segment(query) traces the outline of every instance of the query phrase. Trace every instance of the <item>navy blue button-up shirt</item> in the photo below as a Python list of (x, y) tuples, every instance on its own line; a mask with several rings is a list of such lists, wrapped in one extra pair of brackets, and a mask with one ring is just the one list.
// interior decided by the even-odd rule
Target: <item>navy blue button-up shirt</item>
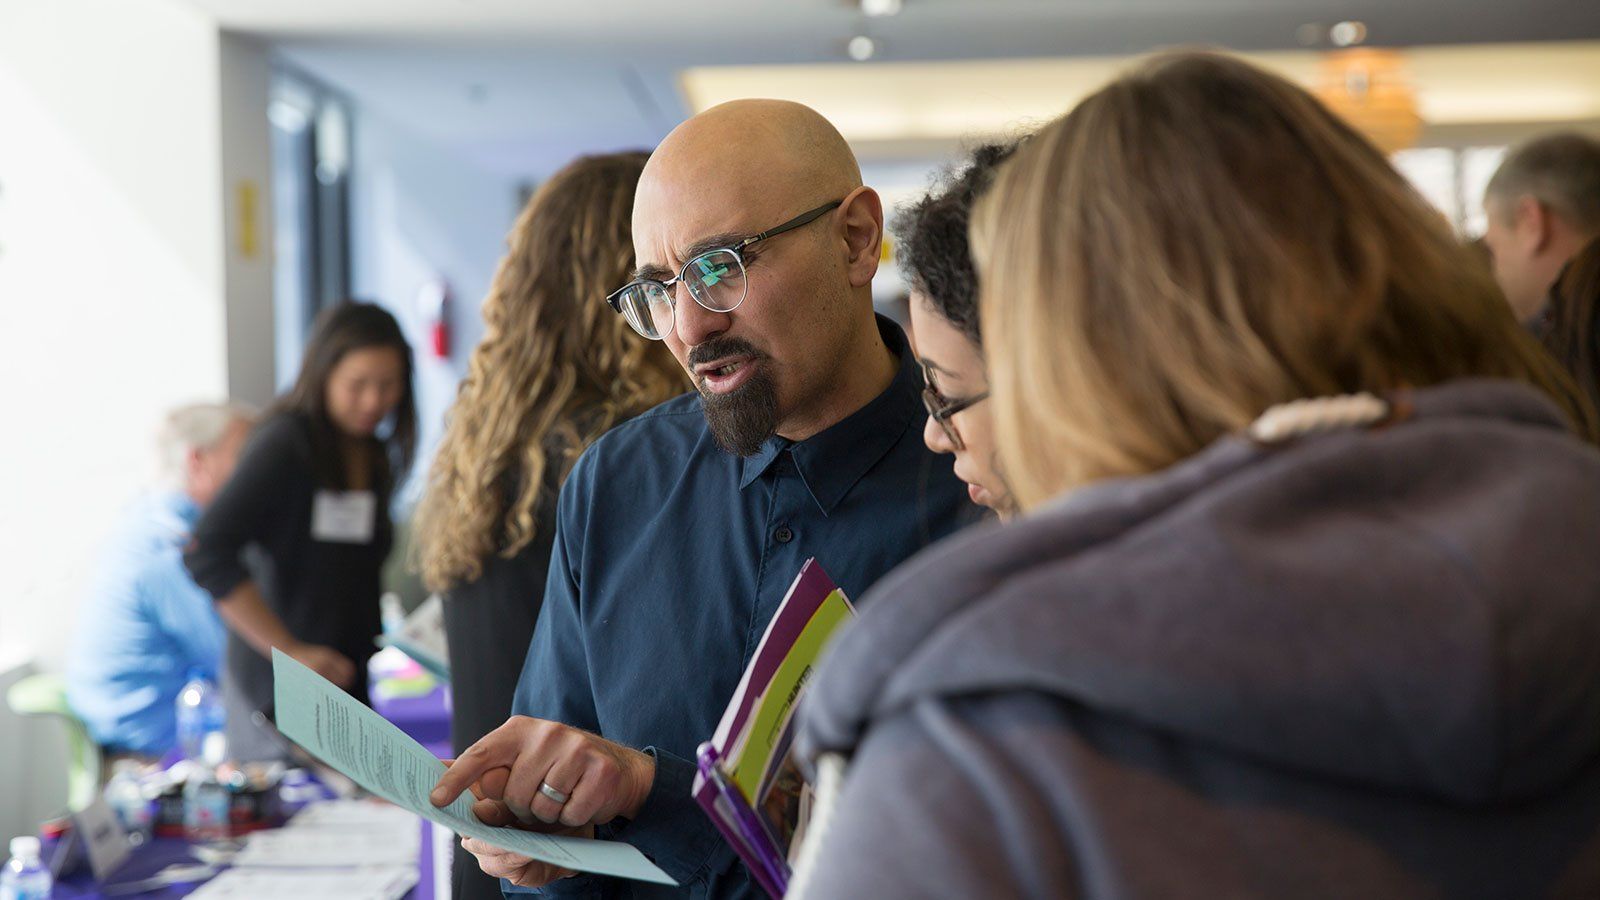
[(812, 557), (854, 599), (905, 558), (980, 516), (947, 458), (934, 455), (922, 442), (921, 375), (899, 327), (880, 318), (879, 330), (900, 364), (891, 386), (855, 414), (803, 442), (771, 437), (754, 457), (740, 458), (720, 449), (708, 430), (697, 393), (674, 399), (611, 430), (581, 457), (560, 494), (555, 541), (544, 604), (518, 687), (513, 712), (574, 725), (656, 756), (655, 785), (637, 819), (604, 829), (604, 835), (635, 844), (685, 887), (675, 889), (584, 875), (556, 882), (542, 891), (559, 896), (753, 898), (764, 896), (690, 795), (695, 749), (713, 733), (769, 620), (807, 558)]

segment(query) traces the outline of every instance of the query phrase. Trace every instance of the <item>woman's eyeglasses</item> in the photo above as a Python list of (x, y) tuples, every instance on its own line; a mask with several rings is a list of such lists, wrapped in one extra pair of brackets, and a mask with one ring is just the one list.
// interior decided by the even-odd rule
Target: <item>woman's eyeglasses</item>
[(922, 392), (923, 402), (930, 418), (939, 425), (955, 450), (965, 450), (964, 442), (950, 420), (955, 415), (989, 398), (989, 391), (962, 398), (947, 398), (936, 388), (932, 369), (924, 362), (922, 364), (925, 386)]

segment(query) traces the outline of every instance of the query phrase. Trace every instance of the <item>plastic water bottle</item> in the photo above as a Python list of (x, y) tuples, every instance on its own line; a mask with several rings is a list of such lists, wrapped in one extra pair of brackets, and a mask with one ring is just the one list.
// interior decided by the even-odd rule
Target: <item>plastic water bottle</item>
[(228, 787), (219, 780), (215, 764), (203, 763), (192, 772), (184, 788), (184, 825), (186, 838), (195, 843), (212, 843), (228, 840), (231, 836), (231, 819), (232, 795)]
[(398, 634), (404, 627), (406, 618), (402, 600), (398, 594), (391, 592), (384, 592), (380, 598), (380, 612), (383, 634), (392, 636)]
[(210, 743), (220, 742), (223, 749), (218, 755), (217, 762), (225, 758), (225, 740), (226, 714), (219, 688), (198, 669), (191, 669), (187, 682), (179, 693), (176, 703), (176, 720), (179, 745), (186, 759), (200, 761)]
[(184, 789), (184, 824), (186, 837), (197, 844), (227, 840), (231, 835), (230, 817), (232, 802), (231, 790), (218, 778), (218, 768), (226, 759), (226, 713), (219, 689), (199, 671), (191, 670), (189, 680), (180, 692), (177, 702), (177, 727), (180, 744), (185, 757), (194, 764)]
[(41, 861), (41, 848), (39, 839), (31, 835), (12, 838), (9, 847), (11, 859), (0, 874), (0, 900), (48, 900), (52, 893), (53, 881), (50, 872)]

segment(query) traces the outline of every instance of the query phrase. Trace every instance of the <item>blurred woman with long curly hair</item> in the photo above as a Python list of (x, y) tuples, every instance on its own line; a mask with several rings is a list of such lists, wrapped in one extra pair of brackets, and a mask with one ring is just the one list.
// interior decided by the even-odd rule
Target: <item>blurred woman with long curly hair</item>
[[(508, 248), (484, 305), (486, 335), (474, 351), (416, 515), (415, 562), (427, 587), (444, 595), (454, 697), (452, 739), (458, 752), (505, 721), (541, 604), (554, 533), (554, 513), (560, 485), (582, 451), (612, 426), (687, 389), (684, 373), (662, 344), (642, 339), (602, 301), (608, 287), (626, 280), (633, 267), (630, 221), (635, 188), (648, 154), (630, 152), (580, 158), (550, 178), (530, 200), (510, 232)], [(478, 871), (469, 854), (457, 854), (454, 897), (500, 897), (499, 883)]]

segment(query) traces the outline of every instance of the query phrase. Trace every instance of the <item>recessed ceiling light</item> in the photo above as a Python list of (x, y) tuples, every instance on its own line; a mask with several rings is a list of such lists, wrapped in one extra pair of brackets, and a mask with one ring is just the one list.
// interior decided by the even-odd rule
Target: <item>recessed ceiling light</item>
[(903, 0), (860, 0), (861, 11), (866, 15), (872, 17), (886, 17), (898, 14), (903, 9)]
[(859, 62), (863, 62), (872, 58), (877, 50), (877, 44), (872, 38), (866, 35), (857, 35), (850, 39), (847, 46), (847, 52), (852, 59)]
[(1329, 37), (1334, 46), (1347, 47), (1362, 43), (1367, 35), (1367, 29), (1364, 23), (1359, 21), (1343, 21), (1334, 25), (1329, 31)]

